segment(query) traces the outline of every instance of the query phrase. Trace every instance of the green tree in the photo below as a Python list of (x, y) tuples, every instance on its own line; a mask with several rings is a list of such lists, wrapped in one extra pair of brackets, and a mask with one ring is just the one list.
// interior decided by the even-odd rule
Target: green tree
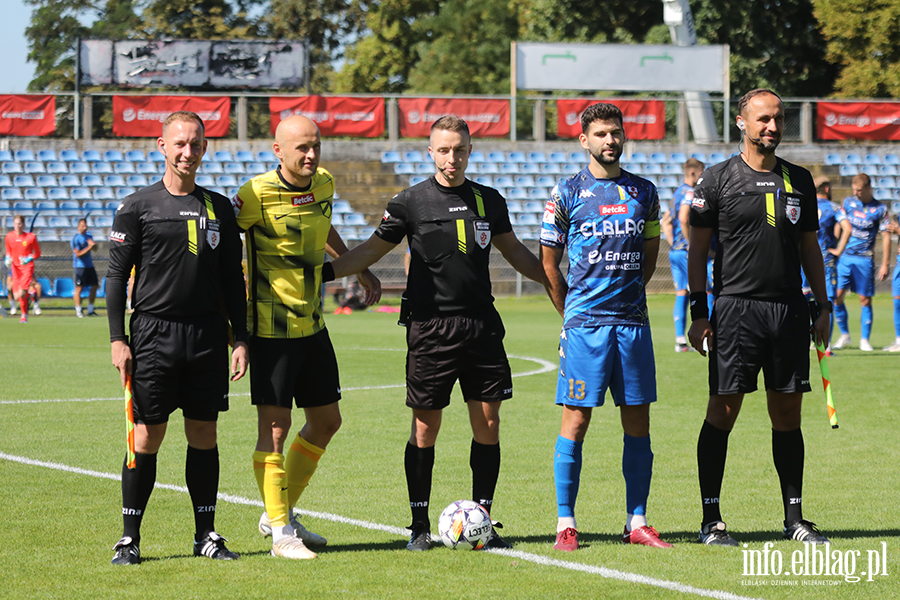
[(26, 0), (27, 5), (35, 6), (30, 24), (24, 32), (29, 46), (28, 61), (35, 63), (35, 76), (28, 86), (29, 91), (69, 91), (74, 89), (75, 57), (74, 48), (77, 37), (88, 37), (90, 30), (80, 20), (92, 9), (89, 0)]
[(241, 13), (235, 13), (232, 4), (226, 0), (191, 0), (179, 2), (168, 0), (155, 0), (148, 5), (143, 14), (144, 27), (150, 38), (215, 39), (239, 39), (247, 36), (247, 26)]
[(662, 23), (662, 3), (658, 0), (608, 0), (602, 3), (588, 0), (512, 0), (511, 4), (516, 7), (520, 18), (519, 39), (527, 41), (602, 43), (641, 43), (652, 27)]
[(827, 42), (828, 60), (840, 69), (835, 85), (835, 95), (842, 97), (900, 97), (900, 3), (884, 0), (814, 0), (816, 14)]

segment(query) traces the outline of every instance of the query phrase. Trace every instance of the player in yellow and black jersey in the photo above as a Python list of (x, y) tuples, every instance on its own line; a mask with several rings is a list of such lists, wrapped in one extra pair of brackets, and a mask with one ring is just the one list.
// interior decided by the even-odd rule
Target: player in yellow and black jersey
[[(330, 222), (335, 189), (333, 176), (318, 166), (322, 142), (317, 125), (304, 116), (292, 116), (277, 125), (274, 152), (281, 162), (277, 169), (258, 176), (246, 183), (232, 200), (239, 227), (246, 231), (249, 279), (248, 327), (254, 365), (251, 372), (251, 401), (257, 408), (260, 433), (253, 458), (255, 475), (266, 509), (259, 521), (260, 533), (273, 536), (272, 554), (297, 560), (317, 557), (307, 546), (325, 546), (325, 538), (304, 529), (292, 510), (311, 478), (325, 449), (342, 424), (338, 403), (341, 396), (336, 357), (324, 323), (321, 306), (322, 267), (325, 251), (335, 258), (348, 250)], [(367, 305), (380, 299), (380, 282), (368, 270), (358, 277), (367, 293)], [(291, 410), (294, 403), (304, 410), (306, 422), (284, 453), (291, 426)]]

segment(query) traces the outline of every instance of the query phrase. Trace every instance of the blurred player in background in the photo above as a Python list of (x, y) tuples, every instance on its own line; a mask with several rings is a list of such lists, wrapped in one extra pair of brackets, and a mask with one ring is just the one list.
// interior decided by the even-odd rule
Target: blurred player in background
[(81, 304), (81, 294), (83, 287), (88, 287), (89, 292), (87, 316), (98, 316), (94, 309), (94, 305), (98, 284), (98, 279), (92, 260), (91, 251), (97, 246), (87, 229), (87, 220), (83, 218), (78, 221), (77, 232), (70, 243), (73, 253), (74, 283), (73, 299), (78, 319), (84, 316)]
[[(895, 331), (895, 343), (883, 348), (884, 351), (893, 352), (900, 352), (900, 243), (898, 243), (898, 253), (895, 267), (892, 278), (893, 314), (893, 319)], [(900, 225), (892, 219), (889, 224), (889, 232), (896, 234), (900, 233)]]
[[(33, 261), (41, 256), (41, 251), (35, 234), (24, 231), (25, 221), (24, 216), (15, 214), (13, 222), (13, 230), (8, 233), (5, 238), (6, 265), (10, 268), (11, 283), (10, 287), (14, 300), (18, 302), (21, 312), (20, 323), (26, 323), (28, 311), (30, 291), (34, 282), (35, 265)], [(36, 307), (36, 314), (40, 314), (40, 308)]]

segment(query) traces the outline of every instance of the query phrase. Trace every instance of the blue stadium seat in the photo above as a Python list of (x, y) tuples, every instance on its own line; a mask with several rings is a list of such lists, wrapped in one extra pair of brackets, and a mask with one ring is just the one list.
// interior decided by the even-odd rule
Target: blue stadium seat
[(64, 174), (69, 172), (68, 166), (63, 162), (58, 161), (56, 162), (51, 162), (47, 163), (46, 167), (48, 173), (55, 174)]
[(126, 177), (126, 185), (134, 187), (145, 187), (149, 184), (146, 176), (142, 174), (137, 174), (135, 175), (130, 175)]
[(558, 179), (552, 176), (548, 175), (541, 175), (535, 179), (536, 186), (551, 188), (558, 183)]
[(856, 165), (851, 165), (841, 164), (839, 167), (839, 175), (843, 177), (852, 177), (859, 173)]
[(580, 170), (581, 166), (587, 164), (589, 161), (588, 156), (586, 152), (571, 152), (568, 157), (568, 161), (571, 163), (578, 163)]
[(542, 152), (533, 151), (535, 152), (529, 152), (528, 157), (528, 161), (533, 163), (542, 164), (548, 162), (546, 155)]
[(243, 163), (255, 161), (255, 157), (253, 153), (245, 150), (235, 152), (235, 161)]
[(824, 162), (825, 166), (838, 166), (843, 164), (843, 159), (841, 155), (837, 154), (830, 153), (825, 155)]
[(56, 187), (59, 185), (55, 176), (56, 175), (48, 175), (39, 175), (36, 179), (36, 185), (39, 187)]
[(549, 198), (549, 189), (542, 187), (531, 187), (527, 190), (529, 199), (534, 200), (545, 200)]
[(220, 162), (233, 162), (234, 158), (229, 151), (222, 150), (212, 153), (213, 160)]
[(112, 149), (104, 152), (103, 157), (104, 160), (111, 163), (116, 162), (121, 162), (125, 160), (123, 153), (118, 150)]
[(252, 175), (245, 174), (238, 177), (238, 185), (241, 186), (253, 179), (254, 175)]
[(51, 149), (43, 149), (38, 151), (37, 156), (37, 160), (45, 162), (51, 162), (59, 160), (55, 151)]
[(133, 162), (143, 162), (147, 160), (142, 150), (130, 150), (125, 153), (125, 160)]
[(384, 151), (381, 155), (381, 163), (394, 163), (401, 162), (402, 159), (400, 153), (396, 151)]
[(560, 165), (561, 172), (562, 171), (561, 175), (574, 175), (578, 173), (583, 169), (582, 165), (573, 163), (564, 163)]
[(500, 174), (500, 169), (498, 163), (489, 162), (479, 163), (478, 172), (481, 174)]
[(83, 202), (82, 207), (85, 212), (103, 212), (103, 203), (99, 201), (95, 200), (87, 200)]
[(223, 187), (232, 187), (237, 186), (237, 181), (234, 175), (226, 174), (216, 176), (216, 184)]
[(524, 204), (524, 211), (535, 214), (542, 214), (545, 206), (545, 203), (541, 201), (530, 200)]
[(561, 165), (558, 163), (546, 163), (541, 165), (541, 173), (552, 175), (561, 175), (563, 171)]
[(344, 200), (337, 200), (333, 203), (332, 212), (338, 214), (348, 214), (353, 212), (351, 206), (348, 201)]
[(224, 174), (225, 172), (222, 163), (214, 161), (209, 161), (201, 164), (199, 171), (208, 174)]
[(510, 187), (506, 189), (506, 197), (511, 200), (525, 200), (529, 197), (526, 188), (517, 187)]
[(256, 161), (246, 163), (245, 168), (245, 173), (257, 175), (264, 173), (268, 171), (267, 166), (263, 163)]
[(891, 189), (898, 187), (897, 182), (894, 177), (878, 177), (872, 181), (872, 188)]
[(25, 199), (21, 189), (12, 187), (7, 187), (0, 190), (0, 198), (11, 201), (16, 200), (20, 200)]
[(22, 166), (19, 162), (5, 162), (0, 165), (0, 169), (3, 173), (10, 174), (20, 174), (24, 172)]
[(524, 226), (536, 226), (540, 224), (539, 218), (536, 214), (528, 212), (523, 212), (517, 216), (517, 224)]
[(35, 215), (34, 203), (29, 200), (18, 200), (13, 203), (12, 208), (14, 214), (31, 215)]
[(708, 162), (706, 154), (701, 152), (696, 152), (691, 154), (691, 158), (693, 158), (705, 164)]
[(13, 157), (12, 153), (8, 150), (0, 150), (0, 162), (10, 162), (14, 160)]
[(414, 164), (405, 162), (401, 162), (399, 163), (394, 163), (394, 173), (400, 175), (406, 175), (415, 174), (416, 168)]
[(890, 208), (891, 212), (895, 215), (900, 214), (900, 201), (893, 201)]
[(499, 163), (499, 169), (501, 173), (508, 174), (518, 174), (520, 171), (518, 163), (507, 162)]
[(24, 188), (24, 195), (25, 199), (34, 201), (39, 200), (46, 200), (47, 197), (44, 189), (40, 187), (34, 187), (30, 188)]
[(674, 199), (674, 194), (671, 188), (666, 187), (658, 188), (658, 196), (661, 201), (669, 201)]
[(204, 174), (197, 174), (195, 178), (195, 183), (202, 187), (209, 188), (215, 185), (215, 180), (212, 175)]
[(664, 187), (675, 188), (679, 186), (679, 181), (675, 177), (670, 175), (667, 175), (659, 178), (659, 186)]
[(148, 185), (152, 185), (162, 180), (162, 175), (157, 174), (148, 177)]
[(886, 154), (883, 159), (883, 163), (886, 165), (900, 165), (900, 157), (895, 154)]
[(162, 153), (157, 150), (151, 150), (147, 155), (147, 159), (151, 162), (165, 162), (165, 157)]
[(35, 183), (34, 179), (32, 175), (20, 174), (22, 175), (15, 175), (13, 178), (13, 185), (17, 187), (34, 187)]
[(30, 174), (39, 174), (46, 173), (46, 168), (43, 162), (32, 161), (34, 162), (25, 162), (23, 165), (24, 172)]
[(358, 241), (360, 238), (356, 228), (354, 227), (349, 227), (344, 226), (336, 228), (336, 229), (341, 238), (345, 241)]
[(880, 155), (874, 154), (867, 154), (864, 158), (864, 164), (877, 166), (882, 164), (882, 159)]
[(98, 187), (103, 185), (103, 181), (100, 175), (92, 174), (86, 174), (82, 179), (82, 185), (86, 187)]
[(524, 163), (520, 163), (519, 166), (520, 173), (525, 174), (529, 174), (536, 175), (540, 173), (540, 164), (529, 162)]
[(113, 163), (113, 169), (114, 173), (119, 174), (132, 174), (136, 172), (136, 169), (134, 163), (127, 161)]
[(418, 174), (422, 174), (429, 175), (435, 172), (435, 167), (433, 163), (425, 162), (420, 162), (415, 165), (415, 172)]
[(93, 198), (99, 200), (110, 200), (115, 198), (115, 194), (113, 190), (109, 187), (103, 186), (94, 188), (93, 193)]
[(413, 163), (424, 162), (426, 159), (420, 151), (408, 151), (403, 153), (403, 158), (404, 162), (409, 162)]
[(486, 186), (493, 187), (494, 183), (493, 181), (493, 177), (489, 175), (479, 175), (474, 178), (475, 182)]
[(91, 172), (90, 166), (87, 162), (79, 161), (77, 162), (73, 162), (69, 164), (69, 172), (73, 174), (86, 174)]
[(528, 160), (524, 152), (518, 151), (511, 151), (508, 156), (508, 160), (511, 162), (522, 163), (526, 163)]
[(57, 297), (72, 297), (74, 293), (74, 283), (72, 278), (64, 277), (60, 277), (55, 280), (53, 287), (53, 295)]
[(99, 174), (109, 174), (113, 173), (112, 163), (104, 161), (98, 161), (91, 164), (91, 169), (92, 173)]
[(338, 213), (338, 214), (333, 213), (331, 218), (331, 222), (332, 226), (336, 226), (343, 225), (343, 215)]
[(650, 164), (645, 164), (641, 170), (641, 175), (662, 175), (663, 173), (662, 165), (655, 163), (648, 163)]
[(648, 157), (645, 153), (641, 152), (633, 152), (627, 160), (627, 162), (632, 163), (646, 163), (650, 162)]
[(239, 162), (230, 162), (224, 164), (224, 172), (228, 174), (240, 175), (245, 173), (244, 164)]
[(51, 216), (48, 221), (50, 227), (60, 228), (68, 228), (70, 224), (69, 219), (63, 216)]
[[(129, 186), (123, 186), (115, 189), (115, 195), (117, 200), (121, 200), (136, 192), (136, 188)], [(121, 203), (116, 201), (112, 201), (106, 203), (106, 208), (113, 211), (117, 210)], [(111, 205), (115, 204), (114, 207)]]
[(536, 185), (534, 177), (531, 175), (517, 175), (514, 179), (515, 186), (520, 187), (533, 187)]
[[(59, 235), (54, 231), (45, 227), (42, 229), (38, 229), (36, 235), (37, 240), (41, 243), (50, 242), (57, 242), (62, 241)], [(39, 220), (42, 217), (38, 217)], [(34, 227), (38, 227), (37, 225)]]
[(105, 298), (106, 296), (105, 292), (107, 279), (105, 276), (101, 280), (95, 294), (95, 298)]
[(507, 200), (507, 210), (511, 215), (520, 213), (524, 212), (523, 210), (522, 203), (518, 200)]
[(724, 161), (728, 159), (725, 154), (720, 152), (714, 152), (709, 155), (710, 164), (717, 164)]
[(882, 165), (878, 167), (878, 175), (883, 176), (895, 176), (900, 175), (900, 169), (895, 165)]
[(506, 154), (501, 151), (490, 151), (487, 155), (487, 161), (491, 162), (500, 163), (505, 163), (507, 160)]
[(79, 155), (77, 151), (72, 149), (65, 149), (60, 152), (60, 160), (67, 162), (76, 162), (81, 160)]
[(82, 154), (82, 160), (88, 162), (94, 162), (103, 161), (102, 156), (100, 152), (96, 150), (84, 150)]
[(154, 174), (158, 173), (159, 170), (156, 163), (148, 162), (137, 163), (137, 173), (147, 175)]
[(864, 173), (870, 176), (870, 177), (874, 177), (878, 175), (878, 168), (873, 165), (866, 164), (860, 168), (860, 172)]
[(81, 214), (81, 209), (80, 205), (77, 201), (71, 200), (65, 200), (60, 202), (59, 203), (59, 209), (60, 215), (69, 217), (76, 216)]
[(880, 188), (878, 189), (873, 189), (873, 198), (880, 201), (889, 201), (892, 196), (892, 191), (889, 189)]
[(661, 152), (655, 152), (649, 155), (649, 163), (664, 164), (668, 162), (668, 158), (666, 154)]
[(683, 164), (687, 159), (685, 153), (681, 152), (674, 152), (670, 154), (667, 161), (669, 164), (673, 164), (680, 167), (684, 165)]
[(677, 164), (669, 163), (663, 166), (663, 174), (670, 175), (679, 176), (683, 174), (683, 166)]
[(270, 162), (278, 162), (278, 159), (272, 151), (259, 151), (257, 154), (257, 160), (263, 162), (269, 163)]
[(352, 212), (344, 215), (344, 221), (345, 225), (352, 226), (363, 226), (367, 225), (367, 223), (364, 215), (360, 213), (356, 212)]
[(111, 187), (117, 187), (126, 185), (124, 177), (122, 175), (115, 174), (109, 175), (104, 178), (104, 182), (106, 186)]
[(35, 278), (36, 282), (41, 286), (41, 292), (42, 296), (52, 297), (53, 293), (52, 285), (49, 279), (45, 278)]
[(21, 162), (34, 161), (36, 160), (33, 151), (28, 149), (22, 149), (14, 151), (14, 160)]
[(84, 187), (74, 187), (69, 190), (70, 199), (75, 200), (90, 200), (92, 196), (89, 189)]
[(487, 160), (483, 152), (479, 151), (473, 151), (469, 158), (469, 164), (478, 163), (482, 163), (487, 161)]
[(43, 199), (37, 202), (35, 208), (42, 216), (47, 217), (51, 217), (59, 215), (57, 203), (52, 200)]
[(69, 197), (68, 191), (62, 187), (52, 187), (47, 189), (47, 196), (49, 200), (58, 201), (67, 200)]
[(94, 221), (92, 227), (103, 228), (108, 228), (112, 227), (114, 220), (112, 216), (103, 215), (103, 216), (92, 217)]
[(59, 185), (66, 187), (76, 187), (81, 185), (81, 179), (76, 175), (62, 175), (59, 180)]
[(852, 165), (859, 165), (863, 164), (863, 158), (858, 154), (847, 154), (844, 158), (843, 164)]
[(515, 186), (515, 181), (513, 177), (509, 175), (499, 175), (494, 178), (494, 186), (499, 187), (509, 188)]

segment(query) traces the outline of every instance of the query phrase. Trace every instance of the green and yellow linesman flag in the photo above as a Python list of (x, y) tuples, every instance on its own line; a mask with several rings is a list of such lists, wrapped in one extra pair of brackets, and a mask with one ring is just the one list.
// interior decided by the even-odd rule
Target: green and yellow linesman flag
[(830, 376), (828, 366), (826, 352), (824, 346), (817, 342), (816, 348), (820, 370), (822, 376), (826, 400), (827, 410), (831, 427), (834, 429), (838, 428), (838, 420), (834, 403)]
[(126, 465), (128, 469), (134, 469), (136, 466), (135, 449), (135, 436), (134, 429), (135, 427), (133, 415), (133, 403), (131, 375), (126, 373), (125, 400), (126, 434), (127, 448), (127, 458)]

